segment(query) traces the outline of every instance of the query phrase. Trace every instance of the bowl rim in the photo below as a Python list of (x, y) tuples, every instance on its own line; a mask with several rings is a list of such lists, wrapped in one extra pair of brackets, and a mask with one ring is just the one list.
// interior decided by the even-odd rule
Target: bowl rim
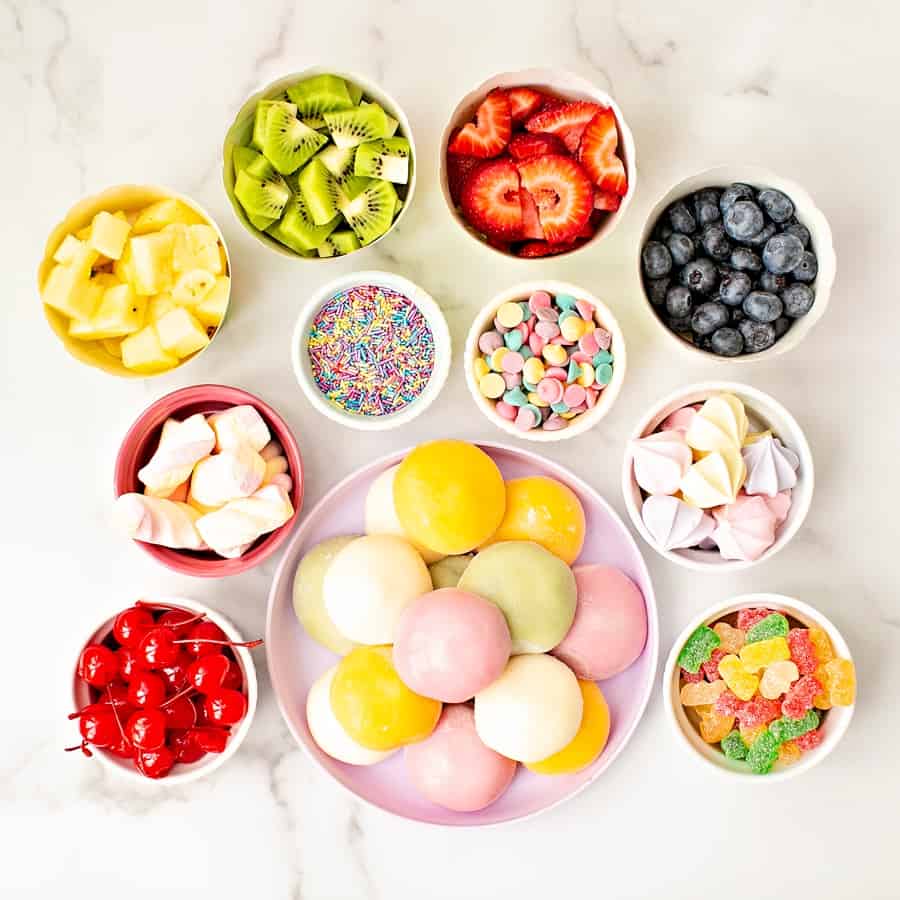
[[(357, 270), (335, 278), (313, 290), (297, 316), (291, 337), (290, 355), (294, 375), (306, 398), (314, 409), (336, 423), (355, 430), (375, 432), (392, 430), (408, 423), (426, 411), (440, 394), (448, 378), (452, 354), (452, 340), (445, 316), (436, 300), (416, 283), (396, 273), (378, 270)], [(419, 308), (427, 320), (433, 335), (435, 347), (435, 360), (431, 376), (423, 392), (404, 408), (386, 416), (378, 417), (365, 417), (344, 412), (329, 403), (312, 381), (303, 349), (306, 334), (315, 315), (324, 304), (339, 291), (363, 284), (373, 284), (395, 290)]]
[[(258, 703), (258, 679), (255, 664), (249, 649), (235, 646), (232, 650), (243, 671), (247, 711), (237, 728), (233, 730), (222, 754), (208, 754), (196, 763), (176, 763), (183, 771), (174, 770), (164, 778), (153, 779), (143, 776), (129, 760), (121, 760), (101, 748), (90, 748), (105, 768), (134, 783), (145, 784), (158, 784), (175, 787), (198, 780), (216, 770), (235, 754), (248, 734)], [(150, 603), (171, 604), (203, 614), (221, 629), (231, 641), (242, 642), (244, 638), (230, 619), (202, 602), (180, 596), (143, 594), (136, 598)], [(117, 608), (99, 622), (77, 646), (71, 691), (68, 697), (77, 711), (82, 704), (78, 694), (88, 689), (81, 684), (77, 674), (77, 660), (86, 645), (105, 638), (111, 631), (115, 617), (127, 607), (117, 604)]]
[[(44, 253), (38, 265), (36, 276), (38, 294), (45, 320), (69, 356), (81, 364), (115, 377), (127, 379), (150, 379), (169, 374), (186, 366), (205, 353), (213, 343), (226, 322), (231, 305), (233, 278), (233, 264), (225, 236), (215, 219), (206, 208), (189, 196), (164, 186), (151, 184), (122, 183), (110, 186), (85, 196), (78, 200), (51, 229), (45, 242)], [(68, 226), (68, 220), (73, 217), (86, 225), (100, 209), (98, 205), (103, 204), (102, 210), (109, 211), (105, 199), (124, 192), (133, 192), (156, 196), (150, 203), (166, 199), (174, 199), (183, 203), (201, 216), (207, 224), (214, 229), (225, 255), (229, 281), (225, 311), (208, 344), (200, 350), (171, 368), (152, 373), (135, 372), (109, 364), (109, 368), (96, 361), (85, 359), (75, 353), (70, 343), (79, 344), (97, 343), (63, 336), (54, 324), (54, 317), (65, 315), (51, 310), (40, 296), (49, 273), (54, 264), (53, 256), (66, 234), (72, 233)], [(109, 206), (123, 208), (121, 204), (109, 202)]]
[(683, 645), (692, 632), (702, 624), (708, 624), (739, 609), (758, 606), (784, 610), (801, 621), (821, 628), (828, 634), (837, 655), (852, 662), (853, 658), (846, 640), (830, 619), (814, 607), (794, 597), (770, 592), (756, 592), (737, 595), (713, 604), (692, 618), (677, 636), (665, 661), (661, 679), (661, 690), (666, 719), (678, 745), (701, 765), (723, 777), (765, 783), (780, 782), (802, 774), (826, 758), (834, 749), (848, 730), (857, 703), (844, 707), (834, 707), (828, 711), (827, 721), (838, 720), (821, 745), (806, 753), (795, 764), (771, 771), (763, 779), (748, 770), (724, 764), (725, 757), (706, 743), (694, 731), (695, 740), (689, 738), (679, 720), (675, 699), (678, 674), (677, 657)]
[[(729, 573), (749, 568), (768, 560), (787, 546), (804, 524), (811, 505), (815, 486), (814, 458), (804, 430), (786, 407), (770, 395), (750, 385), (740, 382), (711, 380), (687, 385), (672, 392), (652, 404), (642, 415), (626, 441), (622, 469), (621, 480), (624, 502), (633, 526), (649, 546), (665, 559), (697, 572), (712, 573)], [(683, 551), (665, 549), (658, 546), (643, 521), (635, 497), (640, 491), (633, 474), (631, 443), (646, 435), (652, 424), (660, 418), (662, 410), (677, 403), (683, 406), (691, 402), (683, 398), (698, 394), (711, 395), (715, 393), (733, 393), (743, 401), (746, 396), (753, 402), (744, 404), (753, 412), (757, 412), (756, 404), (771, 406), (791, 426), (799, 440), (790, 448), (800, 456), (800, 476), (807, 487), (799, 504), (792, 503), (787, 520), (782, 525), (774, 543), (756, 560), (730, 560), (706, 561), (687, 556)]]
[[(785, 353), (799, 345), (824, 315), (828, 306), (836, 275), (837, 261), (832, 231), (828, 220), (811, 195), (800, 183), (758, 164), (748, 163), (727, 164), (721, 163), (684, 176), (673, 182), (652, 207), (641, 231), (634, 259), (638, 290), (644, 310), (653, 320), (658, 330), (664, 332), (670, 346), (677, 346), (679, 351), (695, 361), (701, 359), (719, 364), (750, 364)], [(816, 296), (812, 311), (792, 324), (790, 331), (769, 348), (761, 352), (730, 357), (719, 356), (689, 343), (667, 328), (656, 313), (643, 284), (641, 254), (655, 224), (667, 206), (700, 187), (686, 187), (689, 183), (706, 180), (708, 188), (737, 181), (774, 187), (788, 194), (797, 207), (802, 205), (805, 211), (803, 224), (811, 230), (809, 220), (816, 222), (815, 248), (819, 266), (814, 284)]]
[(579, 246), (555, 256), (569, 258), (594, 245), (615, 231), (631, 203), (636, 190), (638, 177), (636, 147), (632, 131), (619, 104), (610, 94), (579, 74), (561, 67), (531, 67), (501, 72), (484, 79), (464, 94), (449, 114), (439, 143), (438, 178), (447, 213), (468, 237), (492, 256), (512, 260), (519, 265), (527, 265), (547, 258), (531, 259), (517, 256), (494, 247), (481, 239), (459, 214), (449, 192), (446, 158), (450, 134), (459, 125), (464, 109), (483, 99), (489, 91), (497, 87), (509, 87), (526, 84), (549, 89), (561, 94), (583, 94), (612, 109), (615, 115), (628, 182), (626, 193), (622, 198), (618, 209), (611, 212), (591, 237)]
[[(165, 418), (178, 414), (184, 405), (209, 402), (253, 405), (275, 433), (272, 438), (281, 443), (288, 459), (293, 486), (291, 497), (295, 512), (285, 524), (264, 536), (245, 554), (234, 559), (200, 559), (179, 550), (132, 539), (132, 543), (171, 570), (196, 577), (220, 578), (238, 574), (253, 568), (269, 558), (287, 539), (298, 519), (302, 506), (305, 489), (305, 476), (302, 454), (291, 429), (276, 410), (256, 395), (242, 389), (222, 384), (206, 383), (179, 388), (155, 400), (140, 413), (130, 426), (120, 442), (113, 469), (113, 490), (116, 498), (130, 491), (132, 469), (127, 451), (149, 431), (161, 425)], [(168, 410), (165, 416), (160, 416), (161, 410)]]
[[(552, 443), (577, 437), (597, 425), (613, 408), (624, 383), (627, 369), (627, 349), (624, 331), (609, 306), (594, 294), (575, 284), (555, 279), (536, 279), (516, 284), (496, 294), (482, 306), (476, 314), (468, 331), (463, 356), (464, 373), (468, 390), (478, 409), (495, 425), (508, 435), (534, 443)], [(537, 290), (545, 290), (552, 294), (566, 293), (586, 300), (594, 305), (598, 321), (612, 336), (614, 350), (613, 379), (603, 390), (596, 406), (583, 413), (568, 426), (558, 431), (546, 431), (536, 428), (526, 432), (519, 431), (514, 425), (496, 414), (491, 400), (482, 396), (475, 381), (472, 364), (478, 355), (477, 342), (498, 309), (504, 302), (525, 300)]]
[[(602, 494), (564, 466), (532, 450), (501, 443), (480, 440), (470, 442), (482, 449), (489, 449), (511, 454), (548, 468), (578, 490), (592, 496), (624, 530), (634, 544), (637, 559), (649, 590), (649, 596), (642, 591), (647, 612), (648, 634), (641, 656), (649, 652), (648, 670), (650, 674), (637, 706), (637, 715), (625, 734), (619, 751), (589, 778), (566, 795), (533, 812), (500, 821), (443, 823), (412, 819), (359, 795), (328, 772), (294, 728), (286, 709), (278, 676), (269, 659), (269, 652), (277, 587), (288, 575), (290, 548), (282, 556), (271, 582), (267, 602), (265, 635), (266, 639), (266, 659), (273, 692), (281, 715), (294, 740), (319, 771), (348, 796), (372, 809), (402, 821), (434, 828), (451, 829), (473, 828), (488, 829), (508, 827), (527, 821), (558, 807), (584, 791), (603, 775), (623, 752), (641, 723), (654, 690), (659, 661), (660, 628), (656, 594), (650, 571), (637, 543), (629, 532), (624, 521)], [(418, 445), (412, 445), (386, 454), (359, 467), (337, 482), (326, 492), (308, 513), (303, 524), (292, 538), (292, 543), (300, 538), (306, 524), (337, 494), (360, 475), (395, 465)]]
[(388, 229), (374, 241), (352, 252), (356, 253), (374, 246), (394, 231), (405, 216), (413, 201), (417, 179), (418, 155), (410, 122), (403, 108), (393, 96), (373, 80), (356, 72), (320, 65), (314, 65), (299, 71), (279, 77), (258, 89), (243, 102), (226, 132), (222, 147), (222, 180), (226, 194), (235, 216), (247, 232), (268, 248), (286, 257), (309, 263), (333, 261), (344, 257), (302, 256), (251, 225), (243, 209), (233, 194), (235, 179), (232, 162), (232, 149), (237, 145), (231, 134), (252, 115), (258, 102), (283, 92), (287, 86), (307, 78), (322, 74), (334, 75), (361, 87), (364, 94), (378, 101), (399, 123), (398, 132), (409, 141), (412, 166), (403, 205)]

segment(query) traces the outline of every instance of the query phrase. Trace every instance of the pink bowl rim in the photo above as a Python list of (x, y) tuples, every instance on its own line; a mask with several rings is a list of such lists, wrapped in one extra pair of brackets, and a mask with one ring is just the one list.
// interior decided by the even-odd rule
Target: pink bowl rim
[(115, 461), (113, 487), (116, 498), (129, 490), (131, 469), (126, 451), (144, 436), (147, 430), (158, 426), (153, 420), (159, 416), (161, 410), (168, 410), (167, 415), (174, 415), (181, 406), (207, 401), (254, 405), (277, 433), (276, 437), (285, 450), (294, 484), (291, 498), (294, 505), (294, 513), (290, 519), (242, 556), (234, 559), (221, 559), (209, 560), (192, 557), (177, 550), (134, 540), (135, 544), (167, 568), (180, 573), (196, 577), (216, 578), (236, 575), (255, 567), (271, 556), (288, 538), (302, 508), (305, 485), (303, 460), (298, 444), (285, 420), (267, 403), (255, 395), (240, 388), (212, 383), (208, 383), (181, 388), (167, 394), (150, 404), (136, 419), (123, 438)]

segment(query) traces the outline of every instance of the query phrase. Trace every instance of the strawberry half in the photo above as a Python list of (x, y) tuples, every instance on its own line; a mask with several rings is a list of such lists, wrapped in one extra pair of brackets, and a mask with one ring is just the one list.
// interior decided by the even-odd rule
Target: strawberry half
[(541, 225), (537, 206), (531, 194), (523, 188), (520, 191), (520, 200), (522, 212), (522, 237), (530, 239), (543, 240), (545, 236)]
[(464, 185), (460, 203), (462, 211), (469, 224), (490, 237), (506, 240), (520, 239), (522, 235), (523, 220), (520, 196), (520, 179), (515, 165), (508, 158), (483, 164), (473, 171)]
[(517, 160), (527, 159), (532, 157), (553, 154), (566, 155), (567, 149), (559, 138), (551, 134), (538, 133), (534, 134), (526, 133), (518, 133), (511, 139), (508, 150), (511, 156)]
[(623, 161), (617, 155), (618, 135), (614, 112), (610, 109), (603, 109), (591, 119), (582, 136), (578, 152), (578, 158), (592, 180), (601, 191), (621, 196), (627, 192), (627, 177)]
[(508, 144), (512, 129), (510, 102), (505, 92), (500, 90), (494, 90), (489, 93), (476, 112), (476, 122), (466, 124), (450, 142), (448, 152), (455, 154), (473, 156), (481, 159), (494, 157), (500, 154)]
[(560, 254), (567, 252), (575, 248), (580, 242), (575, 240), (562, 243), (551, 244), (545, 241), (535, 240), (524, 244), (519, 247), (517, 251), (518, 256), (524, 258), (537, 258)]
[(545, 95), (531, 87), (515, 87), (506, 91), (510, 102), (512, 121), (517, 122), (523, 121), (538, 111), (541, 107), (545, 99)]
[(618, 209), (622, 200), (618, 194), (608, 192), (595, 189), (594, 198), (594, 210), (613, 211)]
[(587, 176), (578, 164), (570, 158), (556, 155), (547, 155), (517, 163), (522, 185), (534, 198), (546, 240), (552, 243), (562, 243), (575, 237), (584, 226), (592, 212), (594, 190)]
[(465, 183), (473, 169), (481, 163), (477, 158), (448, 153), (446, 162), (448, 185), (451, 197), (455, 203), (459, 203)]
[(597, 104), (584, 101), (574, 101), (543, 110), (526, 121), (525, 126), (526, 130), (533, 133), (543, 132), (553, 134), (561, 138), (570, 152), (576, 153), (583, 134), (588, 125), (602, 108)]

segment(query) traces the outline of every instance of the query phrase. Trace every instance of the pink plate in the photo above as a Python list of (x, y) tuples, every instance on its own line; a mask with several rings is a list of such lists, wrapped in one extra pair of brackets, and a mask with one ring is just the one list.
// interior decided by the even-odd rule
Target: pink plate
[(650, 577), (636, 543), (614, 510), (588, 485), (563, 468), (529, 451), (485, 442), (478, 445), (496, 461), (505, 478), (545, 475), (560, 479), (576, 492), (585, 510), (587, 522), (586, 542), (577, 563), (602, 563), (620, 567), (642, 590), (647, 608), (648, 638), (641, 656), (628, 670), (600, 684), (611, 710), (612, 728), (605, 751), (589, 768), (570, 776), (539, 776), (520, 767), (510, 789), (491, 806), (476, 813), (458, 813), (438, 807), (418, 795), (405, 773), (402, 751), (376, 766), (356, 767), (337, 762), (318, 749), (309, 732), (305, 715), (306, 696), (311, 685), (337, 658), (306, 635), (295, 616), (292, 604), (292, 587), (296, 569), (304, 554), (322, 539), (364, 531), (364, 503), (369, 486), (381, 472), (400, 461), (410, 450), (397, 451), (358, 470), (331, 489), (306, 516), (291, 540), (276, 573), (270, 593), (266, 629), (266, 649), (272, 684), (282, 713), (295, 739), (326, 772), (355, 796), (383, 810), (414, 821), (451, 826), (478, 826), (498, 824), (537, 814), (577, 794), (601, 774), (623, 750), (641, 718), (653, 687), (658, 655), (658, 629), (656, 603)]

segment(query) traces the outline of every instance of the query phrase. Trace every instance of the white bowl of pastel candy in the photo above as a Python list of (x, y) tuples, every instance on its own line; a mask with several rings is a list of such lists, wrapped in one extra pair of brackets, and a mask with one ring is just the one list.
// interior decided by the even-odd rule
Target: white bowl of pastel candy
[(626, 448), (622, 475), (624, 498), (634, 526), (657, 553), (690, 569), (723, 571), (747, 568), (773, 556), (797, 533), (807, 515), (815, 485), (812, 454), (803, 430), (790, 413), (774, 398), (750, 386), (728, 382), (709, 382), (688, 386), (659, 401), (640, 419)]

